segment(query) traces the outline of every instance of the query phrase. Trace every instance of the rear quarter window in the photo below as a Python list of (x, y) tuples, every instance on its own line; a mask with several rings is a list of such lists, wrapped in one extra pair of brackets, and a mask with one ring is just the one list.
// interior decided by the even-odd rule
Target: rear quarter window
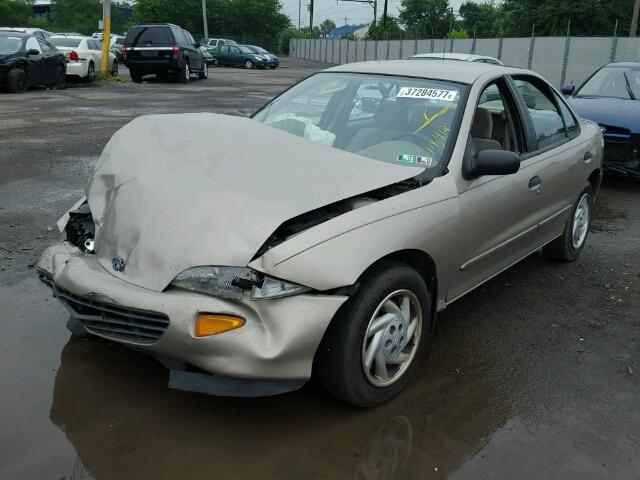
[(140, 44), (144, 45), (149, 44), (152, 46), (170, 46), (173, 42), (173, 37), (169, 27), (135, 27), (130, 30), (127, 35), (126, 40), (127, 45), (135, 46)]

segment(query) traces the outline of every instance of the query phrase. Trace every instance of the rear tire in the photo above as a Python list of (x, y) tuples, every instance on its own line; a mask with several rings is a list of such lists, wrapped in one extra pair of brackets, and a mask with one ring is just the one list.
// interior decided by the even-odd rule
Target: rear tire
[(191, 73), (189, 63), (185, 61), (184, 67), (178, 71), (178, 82), (183, 83), (188, 83), (190, 80)]
[(203, 80), (208, 78), (208, 65), (205, 63), (203, 67), (203, 71), (198, 73), (198, 77)]
[(9, 72), (7, 80), (8, 88), (11, 93), (20, 93), (26, 90), (27, 86), (27, 79), (24, 70), (18, 68), (14, 68)]
[(581, 192), (574, 205), (568, 218), (562, 235), (543, 247), (543, 252), (550, 258), (558, 261), (569, 262), (577, 259), (585, 245), (589, 230), (594, 195), (592, 187), (588, 184)]
[(423, 356), (431, 333), (431, 297), (424, 280), (418, 272), (402, 263), (386, 260), (363, 275), (358, 291), (340, 308), (326, 332), (316, 354), (315, 371), (320, 381), (329, 392), (346, 402), (359, 407), (366, 407), (380, 404), (397, 395), (407, 384), (418, 363)]
[(246, 60), (243, 65), (245, 69), (253, 69), (254, 67), (254, 63), (250, 60)]
[(115, 58), (112, 64), (111, 72), (110, 72), (112, 76), (117, 77), (119, 72), (118, 67), (118, 62)]
[(142, 83), (143, 77), (143, 75), (139, 72), (130, 68), (129, 70), (130, 76), (133, 82), (136, 83)]
[(87, 76), (85, 77), (85, 81), (89, 83), (93, 82), (96, 78), (95, 67), (94, 63), (91, 60), (88, 65)]

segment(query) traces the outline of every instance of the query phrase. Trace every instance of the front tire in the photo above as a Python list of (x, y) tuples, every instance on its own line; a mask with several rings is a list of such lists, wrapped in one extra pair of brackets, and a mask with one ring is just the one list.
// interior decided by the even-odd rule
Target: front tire
[(245, 69), (253, 69), (254, 67), (254, 63), (250, 60), (246, 60), (243, 65)]
[(27, 79), (24, 70), (17, 68), (13, 68), (9, 73), (7, 79), (7, 83), (9, 92), (14, 93), (19, 93), (25, 91), (27, 88)]
[(543, 247), (543, 252), (549, 257), (554, 260), (568, 262), (576, 260), (584, 247), (589, 229), (594, 196), (592, 187), (588, 184), (581, 192), (572, 209), (566, 224), (562, 235)]
[(325, 334), (317, 353), (315, 366), (318, 379), (329, 392), (346, 402), (359, 407), (367, 407), (383, 403), (398, 394), (407, 384), (426, 348), (431, 332), (431, 297), (424, 280), (418, 272), (402, 263), (391, 261), (385, 261), (364, 275), (359, 289), (339, 310)]
[(66, 72), (65, 68), (61, 65), (59, 65), (57, 70), (56, 77), (56, 81), (53, 85), (52, 88), (57, 90), (64, 89), (66, 85)]
[(133, 69), (129, 68), (129, 71), (131, 79), (134, 83), (142, 83), (143, 79), (143, 74), (140, 72)]

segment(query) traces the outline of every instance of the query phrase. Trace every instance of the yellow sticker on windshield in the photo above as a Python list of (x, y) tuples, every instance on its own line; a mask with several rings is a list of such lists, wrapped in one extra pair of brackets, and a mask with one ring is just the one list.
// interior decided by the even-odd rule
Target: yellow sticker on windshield
[(414, 134), (418, 133), (425, 128), (434, 121), (442, 116), (448, 112), (451, 106), (448, 105), (438, 112), (432, 116), (429, 116), (425, 111), (423, 114), (424, 120), (422, 124), (417, 128)]

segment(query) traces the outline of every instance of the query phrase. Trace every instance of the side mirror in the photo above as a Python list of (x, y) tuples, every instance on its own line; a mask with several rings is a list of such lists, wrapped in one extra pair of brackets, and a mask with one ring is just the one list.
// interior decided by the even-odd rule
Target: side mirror
[(572, 96), (575, 91), (575, 85), (573, 84), (566, 84), (568, 85), (564, 85), (561, 90), (562, 94), (566, 96)]
[(520, 163), (520, 156), (514, 152), (503, 150), (482, 150), (473, 157), (471, 159), (470, 165), (464, 178), (469, 179), (477, 178), (486, 175), (506, 175), (513, 174), (519, 171)]
[(27, 56), (36, 55), (40, 55), (40, 52), (38, 50), (34, 49), (28, 49), (26, 53)]

